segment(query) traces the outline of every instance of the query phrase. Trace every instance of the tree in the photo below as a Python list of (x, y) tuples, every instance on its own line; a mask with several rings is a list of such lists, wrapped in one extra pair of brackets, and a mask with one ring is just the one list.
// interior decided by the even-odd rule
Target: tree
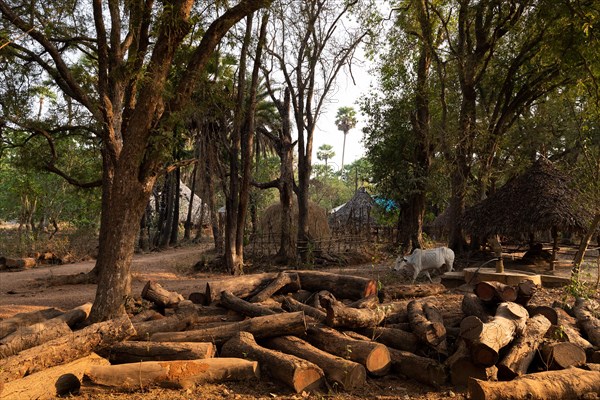
[[(186, 109), (197, 82), (216, 46), (234, 24), (258, 9), (268, 5), (269, 1), (242, 1), (219, 16), (207, 27), (202, 38), (188, 54), (186, 71), (174, 81), (168, 80), (175, 54), (190, 31), (192, 21), (200, 18), (192, 0), (175, 0), (167, 2), (162, 8), (155, 7), (153, 1), (138, 1), (125, 5), (113, 0), (104, 4), (98, 0), (94, 1), (91, 9), (85, 4), (78, 3), (67, 10), (50, 1), (43, 10), (33, 7), (20, 8), (1, 0), (0, 5), (6, 35), (20, 36), (15, 30), (26, 33), (28, 38), (24, 44), (10, 43), (4, 50), (27, 63), (34, 63), (65, 97), (83, 107), (97, 126), (97, 134), (102, 141), (102, 208), (98, 256), (96, 267), (98, 286), (90, 317), (91, 321), (105, 320), (124, 313), (124, 304), (130, 294), (131, 280), (130, 267), (138, 228), (156, 180), (170, 154), (166, 151), (179, 113)], [(80, 79), (85, 73), (76, 55), (91, 54), (93, 75), (86, 81)], [(69, 32), (65, 35), (51, 35), (52, 30), (39, 30), (50, 25), (48, 19)]]
[(339, 130), (343, 132), (344, 136), (342, 158), (341, 165), (340, 169), (343, 169), (344, 165), (345, 148), (347, 133), (348, 135), (349, 131), (355, 127), (357, 123), (356, 112), (353, 107), (348, 107), (344, 106), (339, 108), (336, 117), (335, 123)]
[(324, 161), (325, 162), (325, 166), (326, 170), (328, 166), (328, 160), (329, 160), (335, 156), (335, 152), (333, 150), (333, 146), (332, 146), (328, 144), (324, 144), (319, 147), (319, 148), (317, 152), (317, 157), (320, 161)]

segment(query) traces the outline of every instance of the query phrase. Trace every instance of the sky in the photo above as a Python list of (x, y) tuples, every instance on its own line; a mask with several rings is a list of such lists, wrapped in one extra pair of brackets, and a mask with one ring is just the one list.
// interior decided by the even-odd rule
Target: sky
[(362, 144), (364, 121), (364, 116), (360, 115), (360, 110), (357, 101), (369, 91), (370, 84), (375, 82), (375, 77), (371, 77), (368, 71), (369, 62), (360, 59), (364, 56), (361, 51), (357, 51), (358, 60), (352, 67), (352, 72), (355, 79), (356, 86), (347, 71), (340, 71), (335, 87), (323, 113), (318, 119), (313, 141), (313, 164), (323, 163), (315, 157), (319, 147), (324, 144), (332, 145), (335, 155), (328, 163), (336, 171), (341, 168), (343, 141), (343, 132), (338, 130), (335, 122), (337, 111), (340, 107), (349, 106), (354, 107), (357, 113), (357, 126), (348, 133), (346, 140), (346, 147), (344, 164), (347, 165), (365, 155), (365, 150)]

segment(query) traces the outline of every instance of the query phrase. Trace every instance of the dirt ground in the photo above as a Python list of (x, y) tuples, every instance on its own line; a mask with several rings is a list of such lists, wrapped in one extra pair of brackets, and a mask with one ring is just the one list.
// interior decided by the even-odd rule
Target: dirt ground
[[(369, 378), (366, 386), (351, 393), (342, 393), (331, 387), (323, 393), (296, 394), (284, 387), (265, 378), (258, 382), (246, 382), (203, 385), (192, 390), (177, 390), (153, 389), (143, 393), (84, 393), (73, 398), (88, 399), (265, 399), (403, 399), (438, 400), (451, 398), (465, 399), (465, 391), (450, 386), (434, 389), (390, 374), (381, 378)], [(96, 285), (48, 286), (47, 282), (52, 276), (85, 273), (93, 268), (94, 260), (72, 264), (42, 267), (24, 271), (0, 273), (0, 318), (6, 318), (18, 313), (53, 307), (66, 310), (94, 300)], [(134, 256), (132, 293), (138, 297), (144, 285), (149, 279), (158, 281), (167, 289), (179, 292), (186, 298), (191, 292), (202, 291), (207, 280), (226, 276), (222, 274), (194, 271), (193, 265), (203, 258), (208, 248), (206, 244), (138, 255)], [(377, 262), (348, 267), (327, 268), (328, 271), (367, 276), (380, 280), (385, 284), (397, 278), (391, 270), (394, 259), (390, 257)], [(541, 305), (564, 296), (564, 289), (543, 289), (537, 296)], [(597, 271), (591, 253), (586, 271), (589, 280), (595, 281)], [(568, 268), (557, 271), (557, 275), (569, 275)], [(562, 256), (567, 258), (572, 256), (568, 249)], [(469, 266), (477, 265), (475, 260), (469, 260)], [(507, 262), (511, 265), (510, 257)]]

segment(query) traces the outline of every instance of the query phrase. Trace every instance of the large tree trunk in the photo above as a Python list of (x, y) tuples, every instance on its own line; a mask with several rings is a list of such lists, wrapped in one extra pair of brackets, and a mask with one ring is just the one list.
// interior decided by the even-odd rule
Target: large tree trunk
[(571, 368), (566, 370), (543, 372), (524, 375), (508, 382), (489, 382), (473, 379), (469, 381), (468, 390), (469, 398), (473, 400), (519, 400), (523, 399), (536, 400), (555, 400), (578, 399), (589, 393), (600, 393), (600, 372), (594, 371), (587, 371), (576, 368)]
[(298, 357), (262, 347), (256, 343), (252, 334), (245, 332), (240, 332), (223, 345), (222, 350), (222, 356), (227, 357), (241, 357), (252, 360), (258, 361), (262, 370), (267, 372), (272, 377), (282, 382), (293, 389), (297, 393), (301, 393), (306, 390), (308, 391), (322, 387), (324, 373), (317, 365)]

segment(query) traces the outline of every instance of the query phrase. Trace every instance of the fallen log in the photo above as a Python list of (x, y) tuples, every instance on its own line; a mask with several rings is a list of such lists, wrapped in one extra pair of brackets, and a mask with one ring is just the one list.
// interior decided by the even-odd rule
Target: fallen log
[(327, 298), (323, 298), (320, 303), (325, 307), (327, 314), (326, 320), (325, 321), (328, 326), (335, 327), (343, 327), (352, 329), (374, 327), (380, 324), (385, 319), (385, 311), (382, 309), (369, 310), (371, 309), (359, 309), (348, 307), (339, 301)]
[(557, 317), (557, 323), (553, 325), (547, 336), (553, 340), (566, 341), (573, 343), (582, 348), (587, 353), (593, 351), (594, 346), (587, 340), (582, 337), (577, 325), (577, 320), (569, 315), (563, 308), (553, 308)]
[(269, 348), (299, 357), (317, 365), (322, 369), (325, 375), (326, 379), (340, 386), (345, 390), (351, 390), (355, 388), (361, 387), (366, 384), (366, 373), (365, 369), (361, 364), (330, 354), (315, 347), (303, 340), (294, 336), (281, 336), (266, 340), (265, 345)]
[(496, 304), (504, 302), (514, 302), (517, 298), (517, 291), (514, 287), (495, 281), (481, 281), (475, 285), (474, 292), (481, 300), (487, 303), (492, 303)]
[(593, 363), (600, 364), (600, 351), (595, 351), (593, 352), (592, 352), (589, 358), (590, 358), (590, 361), (588, 362)]
[(147, 321), (134, 324), (134, 327), (137, 333), (130, 340), (148, 340), (154, 334), (160, 332), (173, 332), (185, 330), (198, 319), (198, 312), (194, 305), (190, 301), (180, 303), (174, 315), (160, 319)]
[[(259, 292), (262, 288), (267, 286), (277, 275), (273, 273), (264, 273), (260, 274), (246, 275), (224, 279), (216, 281), (211, 281), (207, 282), (204, 294), (204, 304), (207, 305), (219, 302), (222, 291), (228, 291), (240, 298), (244, 299), (252, 296)], [(283, 287), (278, 293), (286, 293), (295, 291), (301, 288), (293, 282)]]
[(559, 317), (557, 312), (554, 308), (547, 306), (538, 306), (534, 307), (528, 307), (527, 309), (531, 318), (537, 315), (542, 315), (546, 317), (550, 321), (552, 325), (558, 325)]
[(488, 382), (476, 379), (470, 379), (468, 386), (468, 393), (469, 399), (476, 400), (519, 400), (523, 399), (534, 400), (561, 400), (582, 398), (585, 393), (600, 393), (600, 372), (583, 370), (578, 368), (570, 368), (565, 370), (543, 372), (524, 375), (507, 382)]
[(537, 290), (537, 286), (531, 279), (527, 279), (517, 284), (517, 297), (515, 302), (524, 306), (526, 306)]
[(551, 322), (542, 314), (538, 314), (533, 317), (528, 319), (524, 331), (515, 341), (511, 348), (498, 365), (498, 375), (501, 380), (511, 380), (518, 376), (525, 374), (534, 358), (541, 343), (551, 326)]
[(471, 351), (472, 359), (475, 363), (488, 367), (496, 364), (499, 357), (499, 350), (511, 342), (517, 333), (523, 331), (528, 315), (526, 309), (522, 306), (515, 303), (506, 302), (499, 305), (494, 318), (488, 322), (484, 323), (478, 318), (474, 316), (466, 317), (462, 322), (460, 328), (460, 336), (468, 341), (469, 347)]
[(84, 375), (84, 382), (90, 382), (96, 385), (115, 388), (122, 390), (142, 390), (155, 386), (175, 388), (189, 388), (195, 385), (213, 382), (257, 380), (260, 376), (258, 362), (235, 358), (210, 358), (199, 360), (167, 361), (155, 361), (105, 366), (91, 366)]
[(435, 306), (427, 302), (411, 301), (408, 305), (408, 317), (412, 330), (420, 340), (441, 354), (447, 354), (446, 331), (441, 315)]
[(290, 296), (284, 296), (282, 299), (282, 305), (283, 309), (289, 312), (302, 311), (308, 316), (312, 317), (314, 319), (318, 322), (322, 322), (326, 320), (327, 315), (326, 313), (308, 305), (302, 303)]
[(221, 306), (249, 317), (256, 317), (260, 316), (273, 315), (277, 314), (276, 312), (266, 307), (243, 300), (236, 296), (232, 293), (228, 291), (222, 291), (220, 301)]
[(380, 304), (378, 295), (370, 295), (370, 296), (359, 299), (355, 301), (347, 303), (347, 307), (348, 307), (360, 309), (364, 308), (365, 309), (370, 309), (372, 310), (378, 308)]
[(336, 298), (343, 299), (357, 300), (377, 293), (377, 282), (371, 279), (355, 276), (316, 271), (292, 271), (297, 273), (299, 277), (302, 289), (317, 292), (322, 290), (326, 290), (332, 293)]
[(490, 366), (488, 367), (479, 365), (473, 362), (471, 355), (466, 343), (463, 339), (459, 339), (457, 347), (455, 351), (445, 362), (445, 364), (449, 370), (451, 383), (455, 386), (460, 387), (466, 387), (470, 378), (475, 378), (485, 380), (497, 380), (498, 367), (494, 366)]
[(265, 301), (281, 289), (287, 286), (290, 287), (296, 287), (300, 288), (300, 283), (299, 279), (298, 274), (290, 272), (279, 272), (275, 278), (263, 289), (250, 298), (248, 301), (252, 303), (256, 303)]
[(554, 343), (550, 343), (544, 344), (541, 348), (541, 358), (547, 369), (565, 369), (571, 367), (577, 367), (586, 364), (586, 355), (585, 351), (575, 344), (568, 342), (556, 342)]
[[(5, 384), (4, 389), (0, 394), (0, 398), (4, 400), (36, 399), (40, 400), (54, 399), (58, 396), (63, 396), (71, 393), (72, 389), (79, 389), (79, 381), (83, 376), (85, 371), (93, 365), (110, 365), (109, 361), (93, 353), (87, 356), (63, 365), (56, 366), (10, 382)], [(77, 387), (62, 388), (58, 381), (64, 374), (69, 374), (74, 375), (77, 379)]]
[(391, 366), (389, 351), (385, 345), (367, 340), (358, 340), (341, 333), (331, 328), (322, 326), (310, 326), (307, 331), (308, 333), (308, 341), (319, 349), (343, 358), (360, 363), (365, 367), (367, 372), (375, 376), (383, 376), (388, 372)]
[(184, 300), (183, 296), (178, 293), (169, 291), (165, 289), (158, 283), (154, 281), (149, 280), (144, 287), (141, 294), (142, 298), (152, 302), (161, 308), (169, 308), (177, 306), (180, 302)]
[(419, 341), (417, 337), (414, 333), (388, 327), (376, 327), (374, 328), (367, 328), (359, 330), (359, 332), (370, 338), (389, 347), (414, 353), (418, 350), (419, 345)]
[(581, 298), (577, 298), (573, 310), (578, 324), (586, 334), (590, 343), (597, 347), (600, 347), (600, 319), (595, 316), (592, 310), (594, 309), (597, 313), (600, 308), (597, 304), (592, 305), (593, 300), (588, 300)]
[(216, 350), (214, 343), (192, 342), (169, 343), (167, 342), (150, 342), (126, 341), (119, 343), (115, 343), (106, 350), (108, 357), (112, 364), (119, 364), (140, 362), (155, 361), (189, 360), (211, 358), (215, 356)]
[(132, 316), (130, 319), (133, 324), (144, 322), (161, 319), (165, 316), (156, 311), (151, 309), (147, 309)]
[(121, 341), (133, 335), (135, 331), (128, 317), (125, 316), (108, 321), (94, 324), (68, 335), (52, 340), (41, 345), (23, 351), (16, 355), (0, 360), (0, 381), (5, 382), (21, 378), (27, 375), (86, 356), (93, 352), (100, 351), (116, 342)]
[(4, 266), (9, 269), (20, 270), (25, 269), (29, 269), (33, 268), (38, 264), (35, 258), (28, 257), (26, 258), (5, 258)]
[(461, 305), (461, 310), (465, 316), (474, 316), (478, 318), (484, 322), (488, 322), (492, 317), (490, 316), (485, 304), (483, 302), (478, 296), (474, 294), (469, 293), (464, 295)]
[(20, 313), (10, 318), (0, 321), (0, 339), (14, 332), (20, 327), (29, 325), (47, 320), (63, 314), (63, 312), (54, 308), (40, 310), (26, 313)]
[(438, 295), (446, 292), (447, 288), (441, 284), (405, 285), (397, 285), (387, 286), (381, 289), (381, 298), (386, 302), (401, 299), (424, 297)]
[(438, 362), (432, 359), (418, 356), (412, 353), (395, 349), (388, 349), (391, 357), (392, 369), (397, 373), (409, 379), (413, 379), (419, 382), (435, 387), (439, 387), (445, 384), (448, 378), (446, 368)]
[(151, 341), (164, 342), (204, 342), (223, 343), (232, 338), (238, 331), (246, 331), (253, 334), (255, 338), (259, 339), (276, 336), (289, 335), (301, 335), (305, 333), (306, 329), (306, 324), (305, 317), (303, 312), (293, 312), (252, 318), (244, 321), (231, 323), (222, 326), (183, 332), (173, 332), (155, 333), (150, 338)]
[(224, 344), (221, 351), (221, 355), (225, 357), (241, 357), (252, 360), (258, 361), (261, 369), (277, 380), (292, 388), (297, 393), (314, 390), (322, 386), (324, 374), (320, 367), (310, 362), (296, 356), (265, 348), (257, 344), (252, 334), (245, 332), (239, 332)]
[(73, 332), (64, 321), (53, 319), (20, 328), (11, 334), (0, 340), (0, 359), (8, 357), (16, 354), (23, 350), (37, 346), (54, 339), (68, 335)]

